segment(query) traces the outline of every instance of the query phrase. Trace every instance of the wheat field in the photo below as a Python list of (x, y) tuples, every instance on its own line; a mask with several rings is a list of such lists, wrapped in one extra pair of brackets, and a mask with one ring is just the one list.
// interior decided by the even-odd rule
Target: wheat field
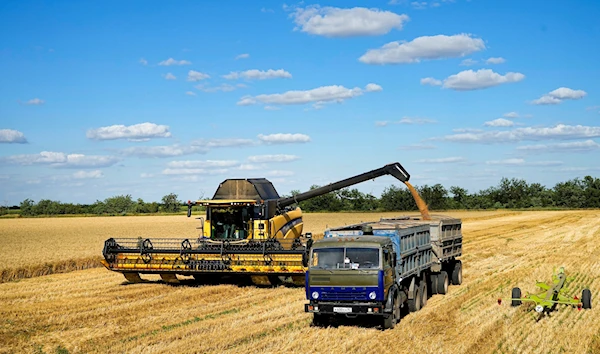
[[(366, 353), (600, 353), (600, 312), (595, 302), (600, 288), (600, 245), (600, 210), (582, 211), (542, 211), (448, 212), (442, 214), (462, 217), (464, 239), (463, 260), (463, 285), (450, 287), (449, 294), (432, 296), (423, 310), (406, 315), (393, 330), (382, 331), (372, 326), (347, 324), (326, 328), (310, 327), (311, 316), (303, 312), (304, 288), (287, 287), (267, 288), (232, 284), (200, 285), (184, 278), (181, 285), (167, 285), (156, 277), (146, 276), (148, 283), (128, 284), (121, 274), (98, 268), (0, 282), (0, 353), (96, 353), (219, 353), (223, 352)], [(73, 260), (100, 257), (103, 241), (110, 236), (135, 237), (195, 237), (197, 220), (177, 216), (133, 217), (0, 220), (0, 269), (31, 268)], [(550, 281), (553, 268), (564, 266), (568, 275), (576, 277), (569, 289), (580, 298), (582, 288), (589, 287), (592, 292), (592, 310), (579, 310), (563, 306), (551, 316), (536, 323), (537, 316), (527, 305), (512, 309), (505, 300), (500, 307), (496, 299), (509, 297), (512, 286), (520, 286), (524, 294), (536, 291), (535, 281)], [(305, 214), (305, 230), (319, 235), (325, 227), (377, 219), (382, 216), (396, 216), (402, 213), (372, 214)]]

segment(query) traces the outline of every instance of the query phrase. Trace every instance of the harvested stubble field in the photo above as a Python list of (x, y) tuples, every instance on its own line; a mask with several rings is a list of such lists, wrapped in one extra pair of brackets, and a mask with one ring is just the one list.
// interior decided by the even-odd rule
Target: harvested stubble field
[[(157, 276), (142, 284), (127, 284), (121, 274), (95, 268), (0, 283), (0, 352), (54, 352), (58, 349), (65, 349), (72, 353), (105, 352), (149, 353), (158, 352), (326, 352), (371, 353), (375, 352), (476, 353), (600, 353), (600, 312), (596, 304), (600, 288), (600, 243), (600, 211), (469, 212), (448, 212), (444, 214), (462, 217), (464, 238), (463, 285), (451, 287), (448, 295), (434, 295), (421, 311), (405, 316), (395, 329), (384, 331), (367, 326), (349, 325), (323, 329), (310, 327), (311, 317), (303, 312), (304, 292), (302, 288), (263, 288), (230, 284), (216, 285), (199, 285), (189, 282), (176, 286), (164, 284)], [(104, 240), (110, 236), (193, 237), (196, 220), (176, 217), (134, 217), (0, 220), (0, 268), (37, 267), (42, 263), (52, 264), (67, 260), (99, 257)], [(536, 322), (536, 315), (526, 307), (512, 308), (505, 301), (498, 307), (497, 298), (509, 298), (512, 286), (520, 286), (524, 293), (536, 291), (535, 280), (550, 281), (553, 267), (565, 266), (569, 276), (576, 276), (570, 290), (580, 297), (583, 286), (591, 288), (593, 308), (584, 312), (563, 305), (552, 317)], [(306, 230), (319, 234), (327, 226), (377, 219), (383, 214), (305, 214)]]

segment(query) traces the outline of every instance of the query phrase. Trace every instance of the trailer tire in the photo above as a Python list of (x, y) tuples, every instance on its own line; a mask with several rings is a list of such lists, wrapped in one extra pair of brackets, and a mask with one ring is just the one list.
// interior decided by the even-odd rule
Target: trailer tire
[(430, 291), (431, 295), (437, 294), (438, 274), (439, 273), (429, 274), (430, 286)]
[(582, 305), (583, 309), (590, 309), (592, 308), (591, 301), (591, 293), (590, 289), (584, 289), (582, 292)]
[(457, 260), (453, 268), (452, 275), (452, 284), (454, 285), (458, 285), (462, 284), (462, 262), (459, 260), (458, 262)]
[(425, 305), (426, 306), (428, 298), (428, 288), (427, 283), (424, 278), (420, 283), (419, 289), (421, 294), (420, 293), (421, 301), (421, 307), (422, 309)]
[[(520, 298), (521, 296), (521, 292), (520, 288), (517, 287), (512, 289), (511, 296), (512, 299)], [(521, 305), (523, 301), (519, 300), (511, 300), (511, 306), (515, 307)]]
[(441, 271), (437, 276), (437, 293), (440, 294), (447, 294), (448, 290), (449, 280), (448, 273), (445, 271)]
[(413, 299), (409, 299), (407, 300), (408, 306), (410, 312), (415, 312), (420, 310), (422, 301), (420, 288), (420, 284), (419, 286), (414, 286)]

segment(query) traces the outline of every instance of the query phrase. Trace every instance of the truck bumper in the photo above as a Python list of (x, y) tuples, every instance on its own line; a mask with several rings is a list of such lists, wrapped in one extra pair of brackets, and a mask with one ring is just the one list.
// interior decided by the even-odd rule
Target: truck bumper
[(377, 316), (384, 315), (384, 304), (376, 302), (370, 303), (348, 303), (326, 302), (311, 302), (304, 305), (305, 312), (312, 313), (326, 314), (353, 315), (370, 315)]

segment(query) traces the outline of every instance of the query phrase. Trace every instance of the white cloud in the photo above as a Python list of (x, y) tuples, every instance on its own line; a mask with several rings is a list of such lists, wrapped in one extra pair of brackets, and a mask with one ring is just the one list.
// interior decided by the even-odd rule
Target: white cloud
[(37, 98), (34, 98), (29, 100), (25, 103), (28, 105), (41, 105), (45, 103), (45, 101), (41, 99)]
[(207, 74), (192, 70), (191, 69), (188, 73), (187, 81), (194, 81), (192, 82), (200, 81), (211, 77)]
[(238, 161), (232, 160), (187, 160), (185, 161), (173, 161), (168, 163), (167, 166), (171, 168), (201, 168), (205, 169), (212, 168), (224, 168), (233, 167), (239, 164)]
[(401, 146), (397, 149), (404, 150), (419, 150), (432, 149), (436, 149), (437, 147), (433, 145), (423, 144), (413, 144), (411, 145), (407, 145)]
[(426, 77), (428, 78), (422, 78), (420, 81), (421, 85), (442, 86), (442, 81), (436, 79), (431, 77)]
[(160, 158), (187, 155), (198, 153), (206, 153), (207, 149), (199, 146), (179, 145), (173, 145), (171, 146), (139, 146), (126, 148), (121, 150), (121, 153), (127, 156), (134, 156), (144, 158)]
[(104, 140), (127, 139), (131, 141), (145, 141), (154, 138), (164, 138), (171, 137), (171, 133), (169, 131), (169, 126), (165, 125), (159, 125), (152, 123), (147, 122), (128, 126), (122, 125), (115, 125), (88, 130), (86, 134), (87, 138), (95, 140)]
[(378, 49), (370, 49), (358, 59), (360, 61), (367, 64), (394, 64), (417, 63), (424, 59), (438, 59), (460, 57), (485, 49), (485, 45), (482, 39), (476, 38), (472, 38), (470, 34), (461, 34), (449, 36), (444, 35), (428, 36), (419, 37), (409, 42), (403, 42), (397, 41), (388, 43)]
[(236, 60), (249, 58), (251, 56), (247, 53), (242, 53), (244, 54), (240, 54), (235, 57)]
[(531, 141), (540, 140), (551, 140), (549, 139), (562, 140), (592, 138), (600, 137), (600, 127), (558, 124), (552, 127), (533, 127), (517, 128), (510, 130), (503, 131), (467, 132), (449, 135), (438, 139), (449, 141), (458, 142), (485, 143), (495, 143), (514, 142), (527, 140)]
[(505, 113), (503, 116), (507, 118), (518, 118), (519, 116), (520, 115), (516, 112), (507, 112), (509, 113)]
[(474, 65), (478, 63), (478, 61), (470, 58), (468, 58), (464, 60), (458, 65), (465, 66), (470, 66)]
[(227, 75), (223, 75), (223, 78), (232, 80), (235, 79), (244, 78), (248, 80), (261, 80), (279, 78), (292, 78), (291, 74), (283, 69), (278, 69), (276, 70), (270, 69), (263, 71), (256, 69), (246, 70), (248, 71), (238, 72), (231, 72)]
[(556, 166), (564, 164), (562, 161), (536, 161), (532, 162), (530, 161), (526, 161), (521, 158), (510, 158), (512, 159), (496, 160), (486, 161), (486, 164), (493, 165), (519, 166)]
[(141, 173), (140, 176), (142, 178), (153, 178), (154, 176), (154, 174), (148, 173)]
[(423, 1), (414, 1), (409, 4), (415, 9), (426, 9), (428, 4), (427, 2)]
[(225, 139), (209, 139), (211, 140), (200, 139), (196, 140), (191, 143), (194, 146), (199, 146), (207, 148), (233, 147), (256, 145), (258, 143), (253, 140), (249, 139), (231, 138), (227, 138)]
[(367, 92), (378, 92), (383, 90), (383, 88), (379, 85), (372, 83), (370, 83), (366, 85), (365, 90)]
[(595, 151), (600, 150), (600, 144), (590, 139), (589, 140), (562, 143), (550, 144), (530, 145), (526, 145), (517, 147), (517, 150), (523, 152), (542, 152), (540, 151), (549, 152), (580, 152)]
[(543, 105), (558, 104), (565, 100), (575, 100), (580, 99), (586, 96), (588, 94), (582, 90), (575, 90), (565, 87), (561, 87), (554, 90), (549, 93), (544, 95), (538, 99), (531, 101), (532, 104), (539, 105)]
[(192, 91), (186, 91), (185, 94), (191, 96), (197, 96), (195, 95), (197, 94)]
[(168, 73), (163, 77), (167, 80), (176, 80), (176, 75), (175, 77), (172, 73)]
[(23, 144), (28, 143), (28, 142), (23, 133), (19, 131), (10, 129), (0, 129), (0, 143), (16, 143)]
[(271, 111), (280, 110), (280, 107), (272, 106), (264, 106), (264, 109), (267, 110)]
[(328, 37), (342, 37), (365, 36), (383, 35), (395, 28), (401, 30), (404, 23), (408, 21), (409, 17), (403, 14), (399, 15), (393, 12), (376, 9), (370, 9), (359, 7), (349, 8), (321, 7), (317, 5), (304, 8), (298, 8), (290, 15), (294, 20), (297, 26), (293, 29), (308, 33)]
[(303, 134), (294, 134), (286, 133), (288, 134), (279, 133), (277, 134), (273, 134), (267, 135), (259, 134), (258, 137), (259, 140), (268, 144), (274, 144), (295, 143), (304, 143), (310, 141), (310, 136)]
[[(335, 102), (340, 103), (347, 99), (353, 98), (359, 96), (368, 91), (357, 87), (350, 89), (340, 85), (333, 85), (329, 86), (324, 86), (309, 90), (302, 91), (300, 90), (289, 91), (279, 94), (264, 94), (256, 96), (244, 96), (238, 101), (237, 105), (251, 105), (260, 102), (267, 104), (273, 104), (288, 105), (297, 104), (316, 103), (322, 105), (328, 102)], [(369, 84), (372, 90), (376, 84)]]
[(78, 171), (73, 174), (73, 178), (78, 179), (95, 179), (104, 177), (102, 171), (98, 170), (93, 170), (91, 171)]
[(381, 127), (389, 125), (390, 122), (388, 121), (377, 121), (376, 120), (375, 125)]
[(512, 121), (506, 119), (500, 118), (494, 120), (485, 122), (484, 124), (485, 126), (496, 127), (509, 127), (514, 126), (515, 123)]
[(454, 163), (463, 162), (467, 160), (463, 157), (446, 157), (448, 158), (444, 158), (426, 159), (417, 160), (414, 162), (421, 163), (449, 163)]
[(216, 91), (229, 92), (233, 91), (237, 88), (236, 87), (228, 84), (223, 83), (222, 85), (210, 87), (206, 87), (202, 85), (196, 85), (195, 87), (200, 90), (204, 92), (218, 92)]
[(146, 64), (147, 66), (148, 62), (146, 59), (142, 58), (139, 60), (139, 64), (140, 63), (145, 66)]
[(432, 124), (438, 122), (435, 120), (424, 118), (418, 118), (404, 117), (397, 122), (399, 124), (408, 124), (412, 125), (414, 124), (418, 125), (427, 124)]
[(259, 170), (263, 170), (267, 167), (264, 165), (246, 164), (241, 164), (238, 169), (240, 170), (249, 171)]
[(443, 87), (459, 91), (475, 90), (488, 88), (502, 84), (518, 82), (524, 79), (526, 76), (520, 73), (509, 72), (504, 75), (496, 73), (489, 69), (481, 69), (476, 72), (472, 70), (466, 70), (450, 76), (444, 80)]
[(254, 163), (259, 163), (280, 162), (287, 162), (294, 161), (299, 159), (299, 156), (282, 154), (276, 154), (274, 155), (260, 155), (250, 156), (248, 157), (248, 161)]
[(43, 151), (38, 154), (22, 155), (15, 155), (2, 158), (0, 159), (8, 163), (23, 165), (49, 165), (52, 167), (76, 168), (97, 167), (95, 168), (112, 166), (120, 160), (119, 158), (112, 156), (91, 155), (75, 154), (67, 154), (60, 152)]
[(157, 65), (159, 65), (163, 66), (182, 65), (190, 65), (191, 63), (190, 61), (184, 60), (179, 60), (179, 61), (172, 58), (169, 58), (169, 59), (162, 61)]
[(500, 57), (490, 57), (492, 58), (488, 58), (485, 62), (487, 64), (501, 64), (506, 62), (506, 60), (504, 58)]
[(178, 168), (174, 169), (169, 168), (162, 170), (162, 174), (167, 175), (215, 175), (224, 174), (228, 173), (229, 169), (212, 169), (210, 170), (198, 168)]

